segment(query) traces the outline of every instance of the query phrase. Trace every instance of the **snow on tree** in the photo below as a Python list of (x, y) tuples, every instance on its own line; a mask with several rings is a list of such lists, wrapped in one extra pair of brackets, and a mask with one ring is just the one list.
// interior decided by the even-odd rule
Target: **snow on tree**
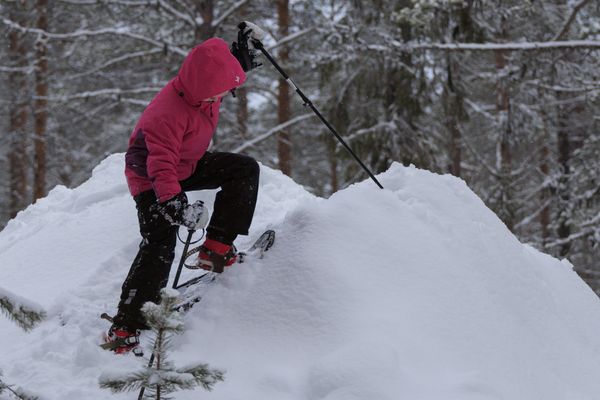
[(38, 397), (28, 393), (21, 388), (16, 388), (12, 385), (8, 385), (1, 380), (2, 374), (0, 370), (0, 395), (4, 395), (4, 393), (8, 393), (9, 397), (5, 398), (4, 396), (0, 397), (3, 400), (12, 398), (20, 400), (38, 400)]
[[(31, 330), (34, 326), (45, 318), (45, 311), (39, 306), (16, 295), (4, 289), (0, 288), (0, 310), (11, 319), (20, 327), (26, 331)], [(38, 398), (27, 393), (21, 388), (16, 388), (6, 383), (1, 379), (2, 375), (0, 370), (0, 396), (7, 392), (14, 398), (21, 400), (35, 400)], [(4, 400), (4, 397), (0, 397), (0, 399)]]
[(161, 294), (161, 301), (158, 305), (151, 302), (146, 303), (142, 308), (142, 312), (154, 336), (153, 343), (153, 353), (154, 361), (151, 366), (142, 369), (136, 372), (123, 374), (103, 373), (99, 381), (100, 387), (109, 389), (114, 393), (143, 389), (145, 398), (164, 399), (166, 395), (179, 390), (189, 390), (199, 386), (210, 391), (218, 381), (224, 381), (224, 371), (210, 368), (207, 364), (196, 364), (178, 368), (168, 359), (168, 351), (171, 347), (172, 335), (184, 333), (184, 323), (181, 314), (173, 309), (177, 302), (179, 292), (173, 289), (162, 289)]
[(38, 305), (24, 299), (4, 289), (0, 288), (0, 310), (11, 319), (20, 327), (26, 331), (31, 329), (45, 318), (45, 311)]

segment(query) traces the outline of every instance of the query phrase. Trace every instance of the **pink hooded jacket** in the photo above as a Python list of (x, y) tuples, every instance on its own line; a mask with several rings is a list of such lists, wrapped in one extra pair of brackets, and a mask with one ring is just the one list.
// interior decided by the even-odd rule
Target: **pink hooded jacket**
[(166, 85), (149, 104), (142, 114), (129, 140), (129, 145), (125, 158), (126, 162), (125, 173), (130, 191), (133, 196), (152, 188), (160, 202), (170, 199), (181, 191), (179, 182), (189, 177), (195, 169), (198, 161), (205, 153), (213, 136), (219, 117), (220, 100), (214, 103), (201, 101), (238, 87), (245, 81), (246, 76), (238, 61), (231, 53), (227, 45), (222, 39), (212, 38), (195, 47), (186, 57), (177, 76)]

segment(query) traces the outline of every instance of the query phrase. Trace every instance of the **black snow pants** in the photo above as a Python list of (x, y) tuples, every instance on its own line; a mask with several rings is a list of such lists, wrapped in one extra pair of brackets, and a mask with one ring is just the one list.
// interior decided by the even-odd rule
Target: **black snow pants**
[[(167, 286), (170, 271), (174, 256), (178, 226), (171, 225), (163, 216), (152, 211), (152, 205), (156, 203), (156, 196), (152, 190), (134, 196), (136, 204), (142, 240), (137, 254), (122, 287), (122, 292), (114, 324), (132, 329), (147, 329), (139, 308), (146, 302), (158, 302), (161, 289)], [(212, 239), (231, 243), (238, 234), (247, 235), (253, 216), (258, 193), (259, 167), (257, 162), (249, 157), (232, 153), (213, 153), (207, 152), (199, 162), (193, 174), (188, 178), (180, 182), (183, 191), (221, 188), (216, 197), (210, 222), (207, 229), (207, 236)]]

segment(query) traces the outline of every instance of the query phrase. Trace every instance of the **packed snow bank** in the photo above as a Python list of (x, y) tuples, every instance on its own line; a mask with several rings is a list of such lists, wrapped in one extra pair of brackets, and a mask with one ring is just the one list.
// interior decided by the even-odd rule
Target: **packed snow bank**
[[(259, 200), (250, 238), (271, 227), (277, 231), (277, 243), (264, 259), (233, 267), (220, 276), (202, 301), (188, 314), (188, 332), (176, 340), (172, 360), (179, 364), (202, 361), (227, 370), (226, 380), (211, 393), (179, 392), (177, 399), (299, 399), (557, 399), (594, 399), (600, 391), (596, 373), (600, 368), (600, 301), (575, 274), (569, 262), (556, 260), (520, 243), (461, 180), (395, 164), (378, 178), (387, 189), (381, 191), (369, 180), (345, 189), (326, 200), (314, 197), (279, 172), (263, 167)], [(101, 372), (137, 369), (140, 361), (132, 357), (117, 357), (96, 347), (105, 324), (96, 317), (103, 311), (114, 311), (121, 283), (138, 246), (135, 210), (122, 178), (122, 154), (105, 159), (87, 183), (72, 191), (61, 187), (17, 217), (0, 235), (0, 286), (45, 305), (50, 318), (30, 334), (20, 333), (5, 320), (0, 320), (1, 364), (7, 381), (20, 385), (53, 400), (70, 396), (85, 399), (126, 398), (96, 388)], [(214, 191), (191, 195), (211, 203)], [(251, 239), (242, 237), (237, 244), (242, 248)]]

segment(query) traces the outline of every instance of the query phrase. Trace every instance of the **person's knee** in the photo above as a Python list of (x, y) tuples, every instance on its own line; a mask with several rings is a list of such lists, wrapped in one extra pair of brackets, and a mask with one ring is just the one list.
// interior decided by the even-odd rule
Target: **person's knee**
[(258, 178), (260, 174), (260, 167), (257, 161), (252, 158), (249, 159), (252, 161), (249, 161), (249, 168), (252, 176)]
[(260, 167), (257, 161), (253, 157), (243, 155), (239, 155), (240, 159), (240, 165), (244, 168), (242, 168), (247, 176), (252, 177), (257, 179), (260, 174)]

